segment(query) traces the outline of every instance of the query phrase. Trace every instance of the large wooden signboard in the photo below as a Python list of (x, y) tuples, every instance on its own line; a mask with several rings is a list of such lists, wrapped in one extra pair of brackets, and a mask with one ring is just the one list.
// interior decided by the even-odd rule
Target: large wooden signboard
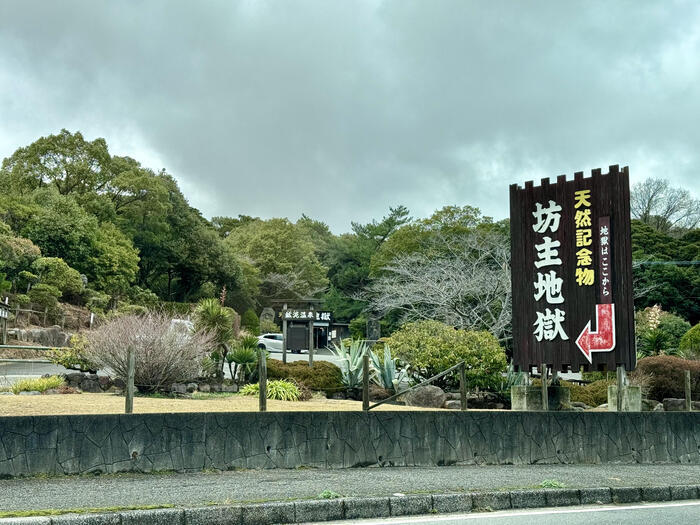
[(608, 174), (601, 174), (601, 170), (592, 170), (592, 177), (584, 177), (583, 172), (575, 173), (573, 180), (567, 181), (565, 175), (559, 176), (554, 185), (546, 178), (536, 187), (531, 180), (523, 188), (515, 184), (510, 186), (510, 215), (511, 235), (514, 363), (518, 368), (527, 370), (544, 363), (560, 371), (584, 369), (613, 370), (621, 364), (631, 371), (636, 365), (634, 337), (634, 316), (632, 282), (629, 188), (628, 167), (610, 166)]

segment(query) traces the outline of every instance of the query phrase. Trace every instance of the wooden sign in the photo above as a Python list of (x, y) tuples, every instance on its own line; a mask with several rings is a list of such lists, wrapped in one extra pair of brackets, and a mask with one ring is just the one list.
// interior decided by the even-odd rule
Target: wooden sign
[(573, 180), (567, 181), (565, 175), (559, 176), (554, 185), (546, 178), (536, 187), (531, 180), (522, 188), (515, 183), (510, 188), (511, 267), (512, 275), (513, 327), (513, 362), (518, 369), (531, 369), (543, 362), (557, 370), (604, 369), (613, 370), (622, 364), (630, 371), (636, 366), (632, 278), (629, 189), (629, 173), (627, 167), (610, 166), (608, 174), (601, 174), (601, 170), (593, 170), (591, 177), (584, 177), (582, 172), (576, 173)]

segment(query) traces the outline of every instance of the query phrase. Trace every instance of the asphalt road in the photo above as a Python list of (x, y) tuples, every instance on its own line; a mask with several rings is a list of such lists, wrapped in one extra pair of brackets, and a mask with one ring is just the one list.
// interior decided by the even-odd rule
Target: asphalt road
[(479, 513), (421, 516), (406, 518), (390, 518), (378, 520), (356, 520), (336, 522), (336, 525), (459, 525), (463, 524), (486, 525), (528, 525), (534, 523), (541, 525), (589, 525), (593, 522), (597, 525), (639, 525), (643, 524), (666, 525), (687, 525), (700, 523), (700, 501), (611, 506), (587, 506), (571, 508), (554, 508), (529, 510), (503, 511), (491, 513)]
[(180, 474), (133, 474), (0, 480), (0, 510), (14, 510), (145, 505), (190, 505), (317, 498), (323, 490), (331, 490), (345, 496), (387, 496), (396, 493), (452, 493), (474, 490), (496, 490), (538, 487), (545, 480), (555, 480), (570, 488), (672, 485), (696, 485), (700, 477), (700, 465), (631, 465), (607, 464), (599, 465), (452, 466), (425, 468), (367, 468), (330, 470), (320, 469), (292, 469), (250, 470)]

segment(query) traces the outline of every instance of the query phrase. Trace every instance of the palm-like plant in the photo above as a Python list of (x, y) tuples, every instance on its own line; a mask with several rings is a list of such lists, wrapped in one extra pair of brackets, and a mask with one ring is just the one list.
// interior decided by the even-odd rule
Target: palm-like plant
[(341, 370), (343, 384), (349, 389), (357, 389), (362, 386), (363, 372), (363, 357), (369, 350), (368, 346), (364, 341), (358, 340), (353, 340), (348, 344), (343, 342), (339, 345), (333, 342), (333, 346), (330, 350), (340, 361), (339, 367)]
[(213, 298), (206, 298), (200, 300), (194, 312), (194, 327), (196, 332), (209, 332), (213, 335), (217, 345), (217, 350), (212, 354), (212, 358), (218, 362), (217, 370), (220, 375), (223, 375), (223, 364), (227, 359), (227, 355), (230, 349), (230, 344), (233, 338), (233, 311), (229, 308), (222, 306), (218, 300)]
[(387, 390), (398, 392), (399, 385), (405, 380), (408, 375), (406, 369), (398, 370), (398, 359), (392, 358), (389, 346), (385, 344), (383, 360), (380, 360), (379, 355), (370, 349), (370, 357), (372, 365), (376, 373), (372, 378), (378, 385)]
[(227, 355), (226, 359), (228, 363), (232, 379), (235, 380), (237, 374), (240, 370), (239, 386), (244, 383), (246, 374), (251, 372), (258, 359), (257, 353), (255, 347), (245, 346), (242, 345), (235, 348)]

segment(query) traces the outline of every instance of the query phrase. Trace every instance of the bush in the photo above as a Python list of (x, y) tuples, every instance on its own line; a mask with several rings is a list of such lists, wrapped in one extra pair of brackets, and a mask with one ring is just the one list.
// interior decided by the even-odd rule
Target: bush
[(691, 370), (691, 387), (692, 397), (696, 400), (700, 398), (700, 362), (687, 360), (672, 356), (655, 356), (643, 358), (637, 362), (637, 371), (649, 376), (648, 380), (649, 398), (660, 402), (665, 398), (685, 398), (685, 370)]
[(50, 310), (55, 310), (58, 306), (58, 298), (61, 297), (61, 292), (57, 287), (46, 284), (37, 284), (29, 291), (28, 295), (32, 303), (39, 305)]
[(281, 333), (279, 326), (273, 321), (265, 319), (260, 322), (259, 330), (261, 334), (268, 333)]
[(683, 351), (691, 350), (700, 351), (700, 322), (687, 331), (682, 337), (679, 343), (679, 349)]
[(278, 360), (274, 359), (267, 359), (267, 373), (269, 378), (274, 379), (291, 379), (308, 388), (313, 391), (323, 391), (330, 394), (344, 390), (341, 371), (339, 367), (332, 363), (325, 361), (314, 361), (313, 367), (309, 367), (307, 362), (303, 361), (297, 361), (285, 364)]
[(55, 376), (37, 378), (25, 379), (18, 381), (12, 385), (11, 389), (14, 394), (18, 394), (24, 391), (35, 391), (44, 392), (49, 389), (57, 388), (64, 384), (63, 378), (53, 375)]
[[(570, 388), (570, 402), (582, 402), (592, 407), (596, 407), (607, 402), (607, 390), (609, 385), (615, 384), (615, 381), (611, 380), (601, 379), (585, 385), (581, 385), (563, 380), (559, 381), (559, 386)], [(532, 386), (541, 386), (541, 379), (532, 379)]]
[(243, 315), (241, 321), (241, 327), (249, 332), (254, 335), (260, 335), (260, 325), (258, 317), (253, 309), (247, 309)]
[(38, 275), (41, 283), (57, 287), (64, 295), (75, 295), (80, 293), (84, 286), (80, 273), (76, 270), (70, 267), (63, 259), (55, 257), (41, 257), (34, 261), (32, 267)]
[[(396, 357), (409, 364), (414, 374), (421, 378), (426, 379), (455, 365), (464, 359), (466, 363), (466, 373), (469, 387), (475, 387), (498, 390), (502, 380), (501, 373), (506, 370), (506, 357), (496, 338), (489, 332), (457, 330), (450, 326), (437, 321), (418, 321), (405, 325), (385, 340), (392, 350)], [(446, 377), (436, 382), (439, 386), (447, 386), (454, 381), (454, 376), (450, 378)]]
[[(298, 387), (292, 382), (284, 380), (273, 380), (267, 382), (267, 390), (266, 395), (267, 399), (271, 399), (285, 401), (299, 401), (301, 397), (301, 393)], [(259, 395), (260, 391), (259, 384), (257, 383), (245, 385), (241, 390), (241, 395)]]
[(680, 317), (669, 312), (664, 312), (658, 304), (635, 313), (635, 329), (638, 350), (640, 354), (644, 356), (675, 353), (679, 346), (680, 339), (690, 328), (690, 324)]
[(127, 380), (128, 350), (133, 349), (135, 356), (135, 384), (142, 391), (153, 392), (177, 382), (185, 382), (198, 377), (203, 357), (212, 351), (216, 343), (214, 337), (207, 332), (185, 333), (173, 328), (170, 317), (159, 313), (150, 313), (143, 316), (127, 315), (118, 317), (108, 321), (87, 336), (86, 357), (100, 368), (112, 370), (115, 376), (125, 381)]
[(48, 359), (53, 363), (62, 366), (67, 369), (94, 372), (98, 369), (88, 358), (86, 354), (87, 338), (81, 334), (74, 334), (70, 340), (70, 346), (65, 348), (54, 348), (48, 352)]

